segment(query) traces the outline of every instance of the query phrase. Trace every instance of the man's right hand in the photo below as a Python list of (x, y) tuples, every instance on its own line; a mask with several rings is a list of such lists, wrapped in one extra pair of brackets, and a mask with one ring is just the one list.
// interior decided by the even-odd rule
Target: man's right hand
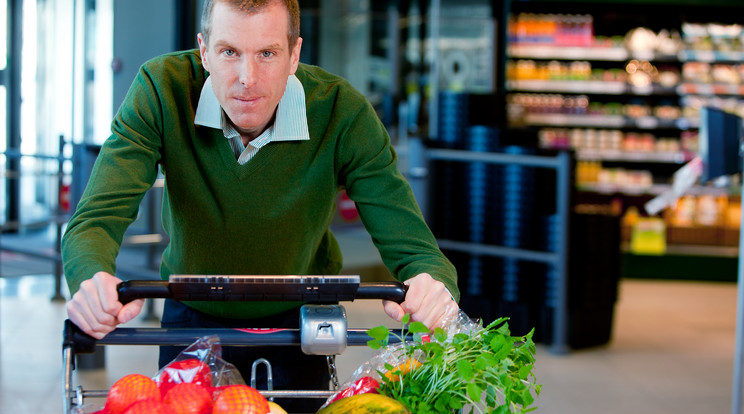
[(79, 289), (67, 304), (67, 310), (70, 320), (86, 333), (97, 339), (101, 339), (119, 324), (128, 322), (139, 314), (144, 304), (144, 299), (135, 300), (125, 305), (119, 302), (118, 297), (117, 286), (122, 280), (106, 272), (97, 272), (92, 278), (82, 282)]

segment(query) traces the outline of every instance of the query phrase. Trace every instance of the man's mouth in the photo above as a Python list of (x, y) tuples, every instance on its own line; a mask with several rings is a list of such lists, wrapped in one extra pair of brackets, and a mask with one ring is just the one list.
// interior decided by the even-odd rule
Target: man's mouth
[(241, 102), (246, 103), (252, 103), (257, 101), (261, 98), (257, 97), (239, 97), (241, 96), (233, 98)]

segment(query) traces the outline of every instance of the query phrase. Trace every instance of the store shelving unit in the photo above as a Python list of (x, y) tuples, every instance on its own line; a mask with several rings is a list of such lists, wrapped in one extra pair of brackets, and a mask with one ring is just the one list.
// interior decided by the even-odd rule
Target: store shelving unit
[[(647, 175), (640, 186), (637, 182), (584, 182), (577, 178), (578, 202), (614, 202), (621, 199), (624, 207), (637, 206), (668, 189), (674, 171), (693, 158), (696, 150), (688, 138), (695, 135), (700, 123), (694, 109), (703, 101), (717, 105), (724, 101), (739, 101), (739, 108), (744, 107), (744, 49), (721, 49), (721, 40), (729, 34), (714, 34), (708, 45), (695, 42), (696, 29), (683, 30), (686, 23), (731, 25), (742, 21), (733, 10), (744, 11), (744, 4), (726, 1), (697, 2), (693, 1), (675, 5), (673, 10), (663, 1), (640, 2), (629, 0), (616, 0), (607, 3), (553, 0), (529, 0), (511, 3), (509, 41), (505, 49), (507, 64), (505, 86), (512, 125), (523, 125), (557, 131), (620, 131), (624, 134), (652, 136), (658, 140), (677, 139), (677, 148), (668, 151), (645, 147), (642, 151), (626, 150), (622, 147), (582, 147), (563, 139), (554, 148), (575, 148), (579, 163), (588, 162), (613, 171), (602, 178), (613, 177), (616, 170)], [(682, 34), (676, 49), (667, 47), (638, 47), (639, 43), (631, 41), (629, 34), (638, 27), (651, 27), (657, 34), (661, 29)], [(634, 62), (673, 76), (651, 78), (646, 83), (633, 80), (630, 65)], [(726, 196), (737, 204), (738, 192), (719, 188), (695, 187), (694, 195)], [(709, 76), (691, 77), (698, 65), (708, 71)], [(721, 71), (739, 74), (740, 82), (721, 76)], [(715, 13), (716, 9), (726, 8), (726, 13)], [(591, 20), (592, 30), (586, 28)]]
[(555, 209), (557, 218), (555, 231), (556, 241), (553, 251), (540, 251), (442, 239), (438, 240), (440, 248), (480, 255), (510, 258), (542, 263), (552, 266), (555, 271), (554, 295), (550, 300), (549, 306), (553, 308), (553, 333), (550, 351), (556, 354), (566, 354), (569, 348), (567, 336), (568, 328), (567, 279), (570, 201), (571, 175), (571, 164), (570, 155), (566, 152), (560, 152), (554, 156), (529, 155), (428, 148), (418, 139), (410, 139), (408, 148), (409, 180), (420, 204), (427, 205), (425, 188), (431, 161), (448, 161), (469, 163), (473, 162), (502, 165), (517, 165), (527, 167), (550, 169), (556, 172), (556, 190)]

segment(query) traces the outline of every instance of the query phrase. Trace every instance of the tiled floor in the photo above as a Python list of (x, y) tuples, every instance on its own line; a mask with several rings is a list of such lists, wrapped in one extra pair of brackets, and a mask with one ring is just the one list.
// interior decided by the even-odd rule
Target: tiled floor
[[(735, 286), (731, 284), (627, 280), (621, 283), (621, 297), (617, 305), (613, 342), (608, 346), (574, 352), (563, 356), (551, 355), (542, 345), (538, 349), (536, 370), (539, 382), (545, 385), (538, 401), (538, 413), (555, 414), (613, 414), (617, 413), (654, 414), (730, 413), (732, 367), (734, 342)], [(52, 285), (50, 276), (1, 279), (0, 316), (0, 413), (57, 413), (62, 411), (61, 325), (65, 317), (64, 305), (49, 301)], [(150, 347), (107, 347), (106, 370), (77, 371), (74, 382), (88, 389), (105, 389), (124, 374), (134, 372), (153, 375), (157, 350)], [(360, 301), (347, 305), (350, 327), (374, 327), (386, 321), (378, 303)], [(350, 348), (338, 359), (342, 378), (347, 376), (372, 353), (364, 348)], [(144, 325), (137, 320), (131, 324)]]
[[(714, 283), (626, 280), (620, 284), (620, 295), (615, 314), (613, 338), (610, 345), (553, 356), (544, 346), (538, 346), (536, 370), (538, 382), (543, 383), (543, 392), (537, 402), (539, 414), (659, 414), (726, 413), (731, 411), (731, 405), (736, 297), (736, 285), (728, 283)], [(0, 414), (62, 412), (63, 368), (61, 354), (61, 330), (66, 314), (62, 303), (49, 301), (54, 287), (51, 275), (13, 276), (0, 278)], [(88, 389), (105, 389), (124, 374), (135, 372), (150, 375), (155, 373), (157, 349), (145, 346), (106, 347), (106, 369), (77, 371), (74, 382)], [(358, 301), (346, 304), (350, 327), (368, 327), (390, 323), (377, 302)], [(365, 348), (349, 348), (338, 360), (341, 378), (347, 377), (372, 354)], [(136, 319), (129, 324), (139, 326), (149, 324)]]

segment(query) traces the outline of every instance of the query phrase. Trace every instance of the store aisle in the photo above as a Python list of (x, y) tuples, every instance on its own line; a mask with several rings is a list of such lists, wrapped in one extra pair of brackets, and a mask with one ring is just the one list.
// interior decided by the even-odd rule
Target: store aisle
[[(553, 414), (654, 414), (721, 413), (730, 411), (736, 290), (734, 284), (686, 282), (624, 280), (620, 287), (620, 298), (617, 306), (613, 342), (608, 346), (577, 351), (563, 356), (551, 355), (544, 346), (539, 346), (536, 370), (539, 382), (545, 385), (538, 401), (538, 413)], [(58, 413), (62, 411), (61, 325), (65, 317), (64, 304), (49, 302), (53, 284), (50, 276), (0, 278), (0, 413)], [(90, 389), (106, 388), (123, 375), (133, 372), (153, 375), (157, 351), (151, 347), (107, 347), (107, 369), (79, 372), (75, 381)], [(372, 327), (387, 321), (378, 303), (360, 301), (347, 305), (350, 327)], [(341, 375), (346, 377), (371, 354), (369, 350), (350, 347), (339, 360)], [(142, 325), (142, 321), (133, 321), (132, 325)]]

